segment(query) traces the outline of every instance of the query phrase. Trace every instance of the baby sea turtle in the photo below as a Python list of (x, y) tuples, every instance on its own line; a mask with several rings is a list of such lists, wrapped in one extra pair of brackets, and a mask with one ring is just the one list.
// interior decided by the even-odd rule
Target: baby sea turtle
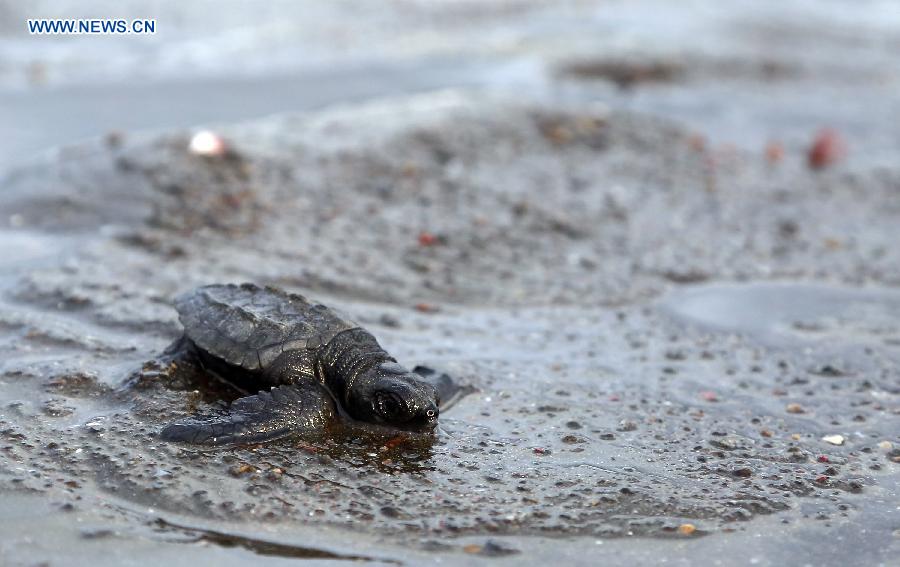
[(264, 441), (296, 432), (322, 430), (342, 414), (359, 421), (383, 424), (409, 430), (431, 431), (437, 423), (441, 394), (452, 395), (454, 388), (445, 374), (442, 380), (434, 381), (404, 368), (380, 346), (371, 333), (324, 305), (311, 302), (303, 296), (253, 284), (202, 286), (176, 298), (175, 305), (184, 326), (183, 353), (196, 355), (204, 369), (226, 380), (271, 389), (234, 401), (226, 412), (215, 415), (196, 416), (167, 425), (161, 432), (162, 439), (207, 444), (251, 443)]

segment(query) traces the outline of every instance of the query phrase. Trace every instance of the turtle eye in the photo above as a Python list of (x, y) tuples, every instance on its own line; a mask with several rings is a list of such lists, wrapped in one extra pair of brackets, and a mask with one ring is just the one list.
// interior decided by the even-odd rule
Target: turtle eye
[(384, 392), (376, 395), (376, 409), (380, 416), (386, 421), (399, 421), (407, 413), (406, 406), (398, 396), (391, 392)]

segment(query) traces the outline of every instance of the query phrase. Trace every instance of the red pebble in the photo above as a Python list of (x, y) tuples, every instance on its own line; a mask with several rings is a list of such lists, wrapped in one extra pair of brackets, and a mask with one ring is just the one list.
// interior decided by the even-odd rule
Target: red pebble
[(420, 312), (425, 313), (437, 313), (440, 309), (438, 306), (427, 303), (422, 302), (415, 305), (415, 309)]
[(767, 144), (765, 150), (765, 156), (768, 162), (773, 164), (781, 162), (784, 157), (784, 147), (779, 141), (772, 141)]
[(537, 447), (533, 450), (535, 454), (544, 455), (550, 454), (550, 450), (548, 449), (543, 448), (539, 447)]
[(433, 246), (439, 242), (439, 238), (435, 235), (426, 231), (424, 231), (419, 234), (418, 239), (419, 245), (424, 247)]
[(612, 402), (616, 402), (620, 401), (620, 399), (618, 395), (613, 395), (609, 396), (608, 400)]
[(718, 398), (715, 392), (709, 391), (705, 391), (700, 394), (703, 400), (710, 402), (714, 402), (718, 401)]
[(691, 148), (692, 149), (697, 152), (703, 152), (706, 148), (706, 140), (704, 136), (700, 134), (691, 134), (688, 138), (688, 143)]
[(824, 475), (823, 475), (816, 477), (815, 482), (816, 482), (820, 484), (823, 484), (828, 482), (828, 477)]
[(824, 455), (820, 455), (817, 457), (817, 461), (821, 463), (829, 463), (830, 461), (828, 457)]
[(833, 129), (825, 128), (818, 132), (808, 152), (808, 164), (811, 169), (822, 169), (835, 163), (843, 158), (846, 154), (846, 146), (841, 136)]

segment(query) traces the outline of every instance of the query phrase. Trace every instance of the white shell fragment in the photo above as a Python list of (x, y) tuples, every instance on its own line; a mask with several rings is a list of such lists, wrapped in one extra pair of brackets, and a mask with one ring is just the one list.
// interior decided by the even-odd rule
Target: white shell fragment
[(189, 151), (193, 154), (203, 156), (219, 156), (225, 153), (226, 149), (226, 145), (223, 139), (212, 131), (206, 130), (201, 130), (194, 134), (191, 139), (189, 145)]
[(836, 435), (827, 435), (822, 438), (822, 440), (833, 445), (843, 445), (845, 440), (845, 436), (834, 434)]

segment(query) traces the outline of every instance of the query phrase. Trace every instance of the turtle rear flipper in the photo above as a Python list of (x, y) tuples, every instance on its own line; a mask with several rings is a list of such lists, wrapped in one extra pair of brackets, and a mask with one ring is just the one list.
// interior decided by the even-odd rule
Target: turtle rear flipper
[(169, 424), (160, 433), (161, 438), (168, 441), (178, 441), (197, 444), (216, 445), (264, 442), (296, 432), (311, 431), (321, 432), (335, 416), (335, 406), (330, 396), (320, 386), (304, 385), (304, 387), (288, 386), (274, 388), (270, 391), (236, 400), (227, 411), (220, 414), (197, 416)]

